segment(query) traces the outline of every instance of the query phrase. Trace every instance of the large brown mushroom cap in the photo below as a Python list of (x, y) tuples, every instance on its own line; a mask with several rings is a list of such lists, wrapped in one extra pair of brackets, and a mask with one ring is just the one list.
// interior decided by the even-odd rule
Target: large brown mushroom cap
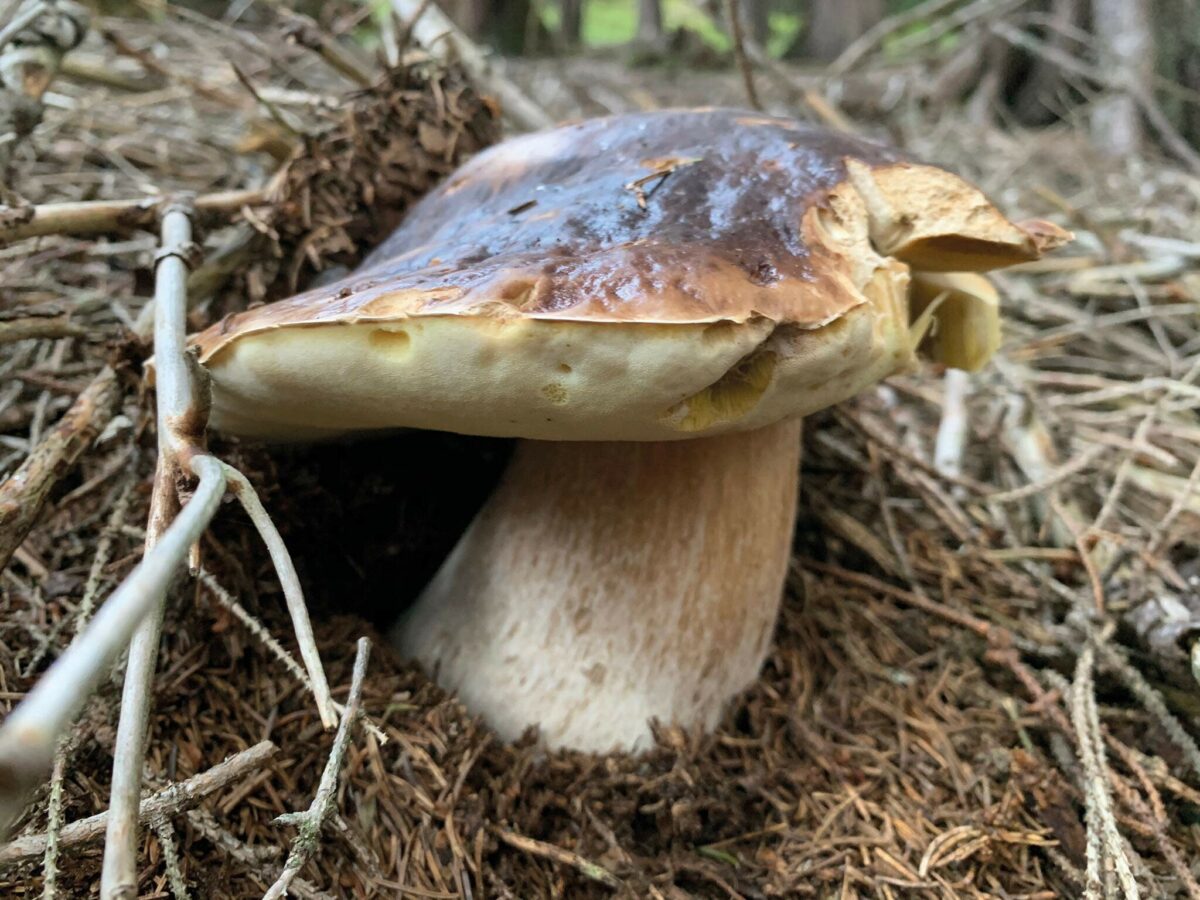
[(1014, 225), (977, 190), (944, 170), (907, 161), (895, 151), (784, 119), (730, 110), (658, 111), (597, 119), (511, 140), (479, 155), (423, 200), (356, 273), (339, 282), (228, 318), (194, 338), (214, 379), (214, 427), (253, 437), (299, 438), (372, 428), (407, 426), (492, 435), (579, 440), (666, 440), (755, 428), (831, 405), (910, 363), (919, 337), (909, 330), (909, 267), (935, 271), (984, 270), (1032, 259), (1064, 235), (1048, 224)]

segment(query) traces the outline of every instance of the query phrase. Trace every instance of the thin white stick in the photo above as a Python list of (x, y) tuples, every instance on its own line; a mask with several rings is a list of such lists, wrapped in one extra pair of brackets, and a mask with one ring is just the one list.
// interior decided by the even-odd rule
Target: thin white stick
[(225, 489), (225, 475), (219, 463), (212, 457), (197, 457), (190, 466), (200, 479), (192, 498), (162, 536), (152, 553), (146, 555), (97, 612), (89, 627), (59, 657), (0, 726), (0, 836), (5, 833), (22, 808), (24, 797), (49, 768), (56, 744), (98, 682), (126, 646), (139, 622), (159, 603), (186, 557), (190, 546), (198, 539), (217, 510)]
[(306, 668), (323, 726), (329, 730), (337, 725), (338, 719), (313, 632), (301, 585), (285, 543), (247, 478), (233, 467), (225, 465), (225, 471), (230, 490), (238, 498), (266, 545), (280, 581), (298, 642), (300, 654)]
[(49, 5), (44, 2), (35, 2), (27, 7), (10, 21), (11, 22), (0, 31), (0, 48), (2, 48), (21, 31), (38, 19), (41, 15), (49, 10)]
[(333, 744), (314, 799), (306, 812), (294, 816), (280, 817), (276, 820), (298, 821), (299, 830), (282, 873), (265, 894), (263, 900), (280, 900), (287, 896), (290, 883), (312, 855), (318, 844), (323, 823), (335, 807), (334, 799), (343, 757), (348, 746), (353, 724), (358, 715), (364, 678), (370, 654), (371, 644), (368, 638), (362, 637), (358, 641), (349, 695)]
[(942, 416), (936, 436), (934, 459), (935, 468), (944, 475), (957, 478), (961, 473), (963, 457), (969, 430), (969, 419), (966, 402), (970, 386), (970, 376), (966, 371), (949, 367), (944, 374), (944, 390)]
[[(192, 241), (191, 205), (171, 204), (162, 213), (161, 251), (156, 268), (154, 342), (156, 361), (156, 396), (159, 457), (145, 545), (147, 553), (151, 553), (171, 518), (180, 453), (191, 449), (194, 424), (200, 415), (186, 357), (187, 253)], [(114, 754), (109, 817), (102, 870), (100, 895), (103, 900), (120, 900), (136, 892), (138, 816), (149, 714), (165, 601), (165, 592), (139, 625), (130, 644)]]
[[(313, 686), (305, 670), (263, 624), (253, 617), (215, 578), (208, 570), (201, 566), (197, 573), (198, 580), (207, 588), (218, 603), (227, 610), (251, 632), (267, 649), (309, 692), (313, 694)], [(382, 745), (388, 742), (388, 735), (364, 712), (361, 717), (363, 727)], [(331, 701), (334, 709), (339, 717), (345, 712), (345, 706), (335, 701)]]

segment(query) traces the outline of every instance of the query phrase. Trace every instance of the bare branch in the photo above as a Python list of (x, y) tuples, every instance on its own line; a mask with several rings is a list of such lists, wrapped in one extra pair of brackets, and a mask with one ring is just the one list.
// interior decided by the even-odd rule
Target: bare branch
[[(244, 843), (219, 824), (207, 809), (200, 807), (188, 811), (186, 815), (191, 826), (214, 845), (221, 848), (232, 857), (255, 870), (261, 870), (265, 863), (273, 861), (280, 853), (274, 848), (258, 845), (253, 847)], [(318, 889), (297, 876), (291, 883), (290, 892), (302, 900), (337, 900), (332, 895)]]
[(226, 465), (225, 470), (230, 489), (239, 500), (254, 524), (267, 547), (282, 587), (307, 673), (323, 725), (328, 729), (334, 727), (338, 720), (316, 643), (299, 579), (284, 541), (267, 513), (248, 479), (234, 468)]
[(1111, 793), (1108, 781), (1108, 771), (1095, 701), (1093, 679), (1094, 649), (1090, 642), (1080, 654), (1071, 691), (1070, 711), (1084, 773), (1087, 832), (1088, 836), (1087, 851), (1086, 897), (1103, 897), (1102, 865), (1105, 859), (1115, 869), (1125, 900), (1137, 900), (1139, 893), (1117, 826), (1112, 807)]
[(924, 20), (941, 12), (945, 9), (958, 3), (961, 0), (925, 0), (910, 8), (882, 19), (847, 46), (827, 69), (832, 74), (844, 74), (852, 69), (865, 56), (881, 44), (891, 35), (913, 24)]
[[(154, 340), (157, 364), (156, 373), (158, 459), (145, 545), (146, 554), (151, 554), (174, 516), (177, 507), (176, 484), (185, 458), (200, 451), (195, 434), (202, 432), (205, 413), (186, 363), (186, 308), (189, 259), (193, 252), (190, 203), (170, 204), (163, 212), (161, 248), (156, 269)], [(157, 658), (165, 599), (165, 593), (136, 629), (129, 651), (113, 764), (110, 811), (101, 883), (101, 898), (120, 898), (136, 890), (137, 820), (152, 684)]]
[[(138, 812), (139, 821), (145, 821), (172, 816), (196, 806), (203, 798), (218, 792), (258, 770), (274, 757), (279, 748), (271, 741), (263, 741), (184, 781), (169, 786), (140, 802)], [(106, 811), (65, 825), (58, 834), (59, 847), (64, 849), (98, 839), (105, 833), (110, 812)], [(35, 859), (45, 852), (49, 839), (48, 834), (25, 835), (0, 848), (0, 867), (8, 866), (27, 860)]]
[(210, 457), (197, 457), (191, 467), (200, 479), (192, 498), (162, 536), (154, 551), (139, 563), (95, 615), (90, 626), (59, 657), (0, 726), (0, 835), (4, 834), (21, 809), (25, 795), (42, 778), (50, 763), (58, 739), (68, 727), (98, 681), (125, 647), (138, 623), (159, 603), (189, 551), (215, 513), (225, 489), (225, 475), (219, 463)]
[(69, 337), (84, 337), (89, 333), (83, 328), (70, 322), (66, 316), (32, 316), (0, 321), (0, 345), (24, 340)]
[(559, 846), (524, 836), (504, 828), (495, 827), (491, 829), (498, 839), (519, 851), (571, 867), (587, 878), (611, 888), (619, 888), (623, 885), (608, 869)]
[(45, 837), (45, 848), (43, 858), (43, 899), (50, 900), (56, 896), (56, 888), (58, 868), (58, 857), (61, 846), (60, 834), (63, 823), (62, 794), (67, 762), (72, 750), (69, 737), (60, 741), (54, 757), (47, 811), (47, 831)]
[(373, 74), (360, 63), (349, 51), (334, 40), (309, 16), (289, 11), (284, 7), (280, 7), (279, 12), (285, 23), (285, 37), (318, 54), (328, 65), (361, 87), (370, 87), (374, 80)]
[(98, 374), (57, 423), (32, 450), (17, 471), (0, 485), (0, 570), (5, 567), (38, 518), (52, 489), (101, 432), (115, 411), (120, 395), (116, 374), (111, 368), (106, 367)]
[[(0, 208), (0, 245), (27, 238), (54, 234), (83, 236), (152, 227), (159, 216), (163, 201), (162, 197), (145, 197), (126, 200), (109, 200), (55, 203), (28, 207)], [(196, 213), (201, 216), (235, 212), (246, 206), (257, 206), (267, 202), (271, 187), (221, 192), (198, 196), (194, 202)]]
[(173, 826), (167, 818), (162, 816), (156, 816), (149, 819), (149, 823), (158, 838), (169, 883), (173, 897), (177, 900), (188, 900), (189, 894), (179, 863), (179, 855)]
[[(335, 793), (343, 757), (349, 743), (352, 727), (359, 713), (363, 683), (370, 654), (371, 642), (363, 636), (358, 642), (349, 695), (333, 744), (314, 799), (306, 812), (294, 816), (299, 829), (283, 871), (277, 880), (265, 894), (263, 900), (278, 900), (287, 896), (289, 885), (314, 852), (318, 844), (323, 823), (333, 811)], [(279, 818), (291, 822), (293, 816)]]

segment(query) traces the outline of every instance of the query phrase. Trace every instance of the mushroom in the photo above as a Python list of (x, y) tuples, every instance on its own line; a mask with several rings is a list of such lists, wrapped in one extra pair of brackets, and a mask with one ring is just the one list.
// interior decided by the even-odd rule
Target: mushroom
[(995, 292), (975, 272), (1036, 258), (1067, 235), (1049, 223), (1012, 224), (964, 180), (883, 147), (788, 120), (734, 110), (653, 111), (587, 121), (507, 141), (477, 156), (413, 208), (401, 226), (349, 278), (230, 317), (194, 338), (213, 383), (212, 426), (225, 432), (272, 440), (313, 439), (371, 429), (406, 427), (520, 438), (500, 485), (395, 632), (395, 641), (507, 739), (536, 724), (547, 745), (600, 751), (647, 747), (652, 719), (705, 730), (715, 726), (727, 701), (755, 678), (767, 652), (788, 566), (798, 487), (801, 417), (845, 399), (913, 363), (919, 344), (945, 362), (976, 368), (992, 353), (999, 333)]

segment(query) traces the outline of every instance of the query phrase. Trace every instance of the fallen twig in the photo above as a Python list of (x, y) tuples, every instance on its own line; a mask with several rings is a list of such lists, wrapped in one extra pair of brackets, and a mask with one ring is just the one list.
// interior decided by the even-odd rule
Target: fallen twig
[(1114, 869), (1126, 900), (1137, 900), (1139, 893), (1113, 813), (1107, 766), (1096, 707), (1092, 677), (1094, 661), (1094, 647), (1090, 644), (1080, 653), (1071, 690), (1070, 713), (1084, 774), (1087, 829), (1087, 866), (1085, 896), (1097, 900), (1105, 894), (1102, 870), (1105, 859)]
[(287, 896), (289, 885), (315, 851), (318, 844), (323, 823), (334, 810), (334, 798), (343, 758), (350, 740), (352, 727), (359, 713), (363, 683), (370, 654), (371, 644), (368, 638), (362, 637), (358, 641), (349, 694), (318, 789), (307, 812), (277, 817), (277, 822), (297, 825), (299, 830), (282, 873), (265, 894), (263, 900), (278, 900)]
[[(159, 218), (164, 197), (144, 197), (127, 200), (109, 200), (55, 203), (35, 206), (0, 208), (0, 244), (37, 236), (54, 235), (92, 235), (152, 227)], [(267, 202), (271, 190), (269, 186), (260, 189), (219, 192), (196, 197), (193, 204), (199, 216), (235, 212), (244, 207), (260, 205)]]
[[(249, 846), (238, 839), (221, 826), (207, 809), (200, 807), (186, 811), (186, 815), (190, 825), (214, 845), (221, 848), (232, 857), (256, 871), (261, 869), (265, 863), (274, 861), (282, 852), (275, 848), (260, 846)], [(302, 900), (337, 900), (330, 894), (320, 890), (301, 878), (297, 877), (292, 880), (289, 890)]]
[(43, 856), (43, 898), (55, 898), (58, 869), (58, 858), (61, 847), (60, 833), (63, 825), (62, 793), (67, 763), (73, 749), (67, 737), (60, 741), (54, 758), (47, 809), (47, 829), (45, 837), (45, 848)]
[[(151, 555), (177, 510), (176, 484), (190, 456), (199, 451), (206, 411), (186, 362), (186, 286), (192, 252), (191, 204), (181, 202), (168, 205), (162, 215), (162, 243), (156, 271), (154, 342), (158, 363), (156, 372), (158, 456), (144, 552)], [(116, 900), (136, 889), (137, 817), (153, 678), (156, 665), (165, 600), (165, 591), (135, 630), (128, 655), (114, 755), (109, 819), (101, 881), (101, 898)], [(222, 471), (227, 484), (229, 471)]]
[(18, 0), (12, 4), (11, 17), (0, 29), (0, 49), (4, 48), (18, 33), (33, 23), (44, 13), (48, 10), (50, 4), (43, 2), (36, 2), (24, 5)]
[(186, 900), (190, 895), (180, 867), (178, 849), (172, 824), (166, 817), (161, 816), (149, 817), (148, 823), (157, 836), (162, 853), (164, 866), (174, 900)]
[(83, 337), (88, 334), (87, 330), (70, 322), (66, 316), (33, 316), (8, 320), (0, 320), (0, 345), (30, 339), (53, 339), (65, 337)]
[(146, 555), (97, 612), (90, 626), (59, 657), (0, 726), (0, 835), (4, 834), (19, 813), (28, 791), (37, 784), (50, 764), (58, 738), (66, 730), (100, 678), (127, 644), (135, 628), (165, 593), (192, 545), (199, 537), (217, 509), (225, 487), (225, 474), (217, 461), (207, 456), (195, 459), (190, 466), (199, 479), (190, 501), (165, 531), (153, 553)]
[[(250, 631), (287, 670), (316, 698), (314, 686), (307, 672), (261, 622), (257, 620), (218, 582), (208, 570), (201, 566), (197, 573), (197, 578), (223, 608), (227, 610)], [(364, 728), (382, 744), (388, 743), (388, 735), (364, 712), (360, 718)], [(344, 714), (345, 706), (335, 701), (329, 700), (337, 717)]]
[(925, 21), (951, 6), (957, 4), (961, 0), (925, 0), (909, 8), (880, 20), (849, 44), (828, 67), (829, 73), (835, 75), (844, 74), (854, 68), (858, 62), (892, 35), (915, 23)]
[(1178, 131), (1170, 121), (1149, 91), (1125, 77), (1121, 66), (1115, 66), (1113, 72), (1087, 63), (1056, 47), (1004, 22), (996, 21), (991, 26), (991, 31), (1014, 46), (1041, 57), (1065, 71), (1092, 80), (1108, 89), (1125, 93), (1135, 101), (1148, 122), (1154, 128), (1163, 144), (1172, 154), (1195, 172), (1200, 172), (1200, 155)]
[[(270, 740), (265, 740), (184, 781), (171, 785), (140, 801), (138, 812), (139, 821), (145, 822), (155, 818), (168, 817), (190, 809), (206, 797), (218, 792), (262, 768), (279, 750)], [(62, 827), (58, 834), (59, 848), (64, 849), (97, 839), (104, 834), (110, 813), (105, 811)], [(0, 866), (7, 866), (44, 855), (49, 841), (49, 834), (34, 834), (20, 837), (0, 847)]]
[(4, 182), (14, 149), (21, 139), (31, 134), (42, 118), (44, 96), (57, 75), (65, 55), (82, 41), (86, 33), (88, 14), (85, 8), (73, 2), (32, 2), (22, 8), (19, 0), (14, 0), (14, 6), (6, 10), (7, 23), (0, 28), (0, 198), (9, 194)]
[(52, 489), (101, 432), (115, 411), (120, 395), (116, 373), (107, 366), (98, 374), (57, 423), (31, 451), (17, 471), (0, 485), (0, 570), (5, 567), (38, 518)]
[(365, 69), (348, 51), (327, 35), (326, 31), (322, 28), (309, 16), (289, 11), (281, 6), (280, 13), (285, 23), (285, 37), (314, 52), (334, 69), (354, 82), (360, 87), (369, 87), (374, 80), (371, 72)]
[(587, 878), (615, 889), (620, 889), (623, 883), (606, 868), (562, 847), (524, 836), (502, 827), (491, 827), (491, 831), (502, 842), (522, 852), (571, 867)]
[(338, 717), (321, 662), (299, 579), (287, 548), (277, 529), (264, 508), (248, 479), (233, 467), (224, 465), (230, 491), (238, 498), (265, 543), (281, 584), (298, 642), (300, 654), (307, 672), (309, 686), (316, 700), (322, 723), (327, 729), (336, 726)]
[(1106, 642), (1098, 647), (1102, 664), (1113, 671), (1155, 719), (1174, 743), (1195, 776), (1200, 777), (1200, 746), (1168, 708), (1162, 697), (1149, 683), (1143, 674), (1130, 663), (1124, 651), (1110, 642)]

